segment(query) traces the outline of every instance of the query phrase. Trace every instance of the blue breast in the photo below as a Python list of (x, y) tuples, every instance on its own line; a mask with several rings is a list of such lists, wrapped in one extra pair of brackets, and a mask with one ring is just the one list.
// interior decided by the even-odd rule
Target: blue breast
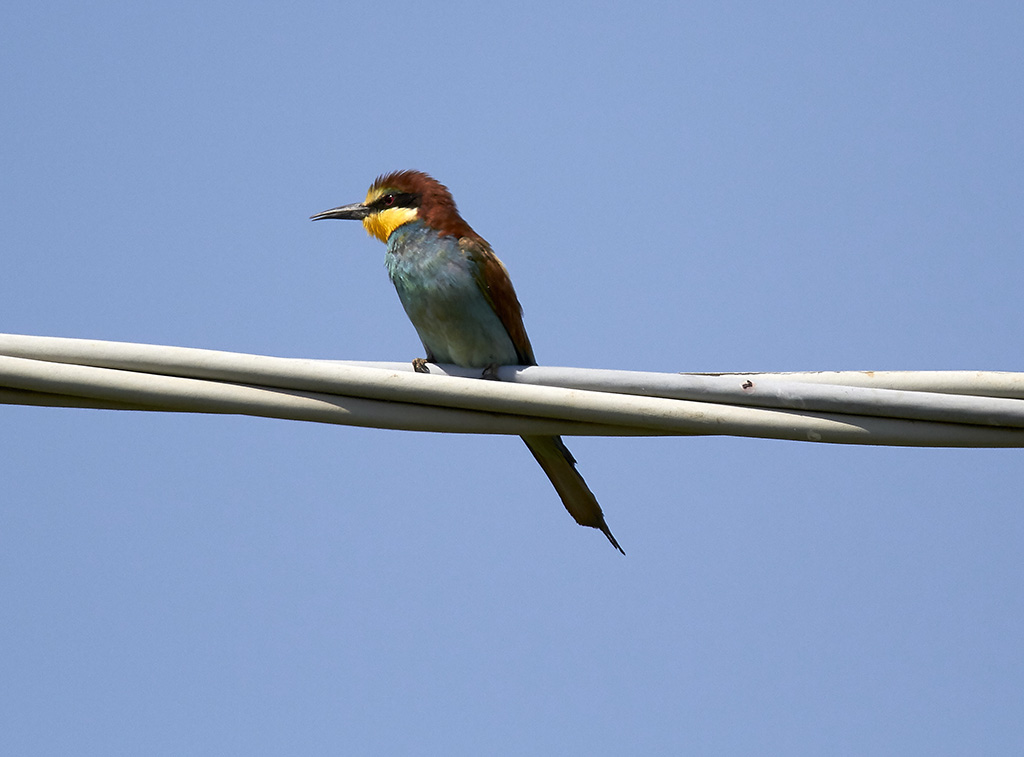
[(478, 285), (473, 262), (459, 247), (456, 238), (441, 236), (418, 221), (401, 226), (392, 233), (387, 243), (386, 266), (404, 307), (431, 359), (441, 363), (453, 363), (467, 368), (517, 363), (516, 350), (504, 326)]

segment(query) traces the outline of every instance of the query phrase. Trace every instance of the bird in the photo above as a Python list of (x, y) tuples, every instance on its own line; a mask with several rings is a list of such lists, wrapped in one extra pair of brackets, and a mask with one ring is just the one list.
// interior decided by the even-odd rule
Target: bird
[[(417, 170), (401, 170), (381, 175), (372, 183), (363, 202), (340, 206), (311, 216), (311, 220), (336, 219), (361, 221), (368, 234), (386, 244), (385, 265), (403, 306), (426, 351), (426, 358), (412, 361), (417, 371), (426, 372), (426, 362), (484, 369), (483, 377), (492, 377), (497, 366), (537, 364), (523, 321), (522, 309), (508, 272), (489, 244), (461, 216), (449, 189), (431, 176)], [(552, 483), (567, 511), (578, 524), (599, 529), (616, 549), (625, 554), (606, 523), (600, 504), (576, 468), (576, 461), (559, 436), (530, 435), (521, 437)]]

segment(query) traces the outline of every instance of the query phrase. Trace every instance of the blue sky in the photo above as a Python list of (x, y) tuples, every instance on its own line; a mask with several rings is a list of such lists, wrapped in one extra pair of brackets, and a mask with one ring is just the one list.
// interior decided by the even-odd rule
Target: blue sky
[[(862, 369), (1023, 369), (1024, 65), (1020, 4), (639, 4), (154, 4), (16, 3), (0, 12), (0, 219), (4, 233), (0, 310), (3, 332), (147, 342), (301, 357), (405, 361), (422, 353), (383, 269), (383, 247), (354, 224), (307, 222), (310, 213), (360, 199), (376, 174), (400, 168), (425, 169), (450, 186), (466, 219), (490, 241), (513, 275), (537, 357), (544, 364), (663, 371)], [(1021, 451), (864, 448), (725, 438), (567, 440), (628, 556), (618, 555), (597, 532), (576, 527), (518, 439), (401, 433), (252, 419), (0, 406), (0, 751), (11, 754), (1017, 753), (1024, 747), (1024, 521)]]

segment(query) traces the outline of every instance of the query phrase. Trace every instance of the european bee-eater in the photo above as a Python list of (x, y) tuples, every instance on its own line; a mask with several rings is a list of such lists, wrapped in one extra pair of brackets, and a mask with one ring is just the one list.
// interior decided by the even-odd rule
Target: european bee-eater
[[(329, 219), (360, 220), (368, 233), (386, 244), (385, 264), (398, 295), (424, 346), (427, 361), (488, 370), (501, 365), (536, 365), (535, 357), (522, 320), (522, 310), (507, 271), (488, 243), (468, 225), (459, 213), (449, 190), (429, 175), (416, 171), (398, 171), (378, 177), (370, 187), (364, 202), (342, 206), (311, 216), (312, 220)], [(607, 526), (600, 505), (575, 467), (575, 460), (558, 436), (523, 436), (523, 440), (550, 479), (568, 511), (579, 524), (600, 529), (616, 549), (622, 550)], [(424, 361), (417, 359), (413, 364), (421, 370)]]

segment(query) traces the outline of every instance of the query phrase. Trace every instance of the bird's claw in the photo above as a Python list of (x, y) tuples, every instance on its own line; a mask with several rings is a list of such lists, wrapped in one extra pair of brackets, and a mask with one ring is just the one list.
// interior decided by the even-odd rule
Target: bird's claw
[(417, 358), (412, 361), (412, 365), (415, 372), (420, 373), (430, 373), (427, 363), (428, 362), (426, 358)]

